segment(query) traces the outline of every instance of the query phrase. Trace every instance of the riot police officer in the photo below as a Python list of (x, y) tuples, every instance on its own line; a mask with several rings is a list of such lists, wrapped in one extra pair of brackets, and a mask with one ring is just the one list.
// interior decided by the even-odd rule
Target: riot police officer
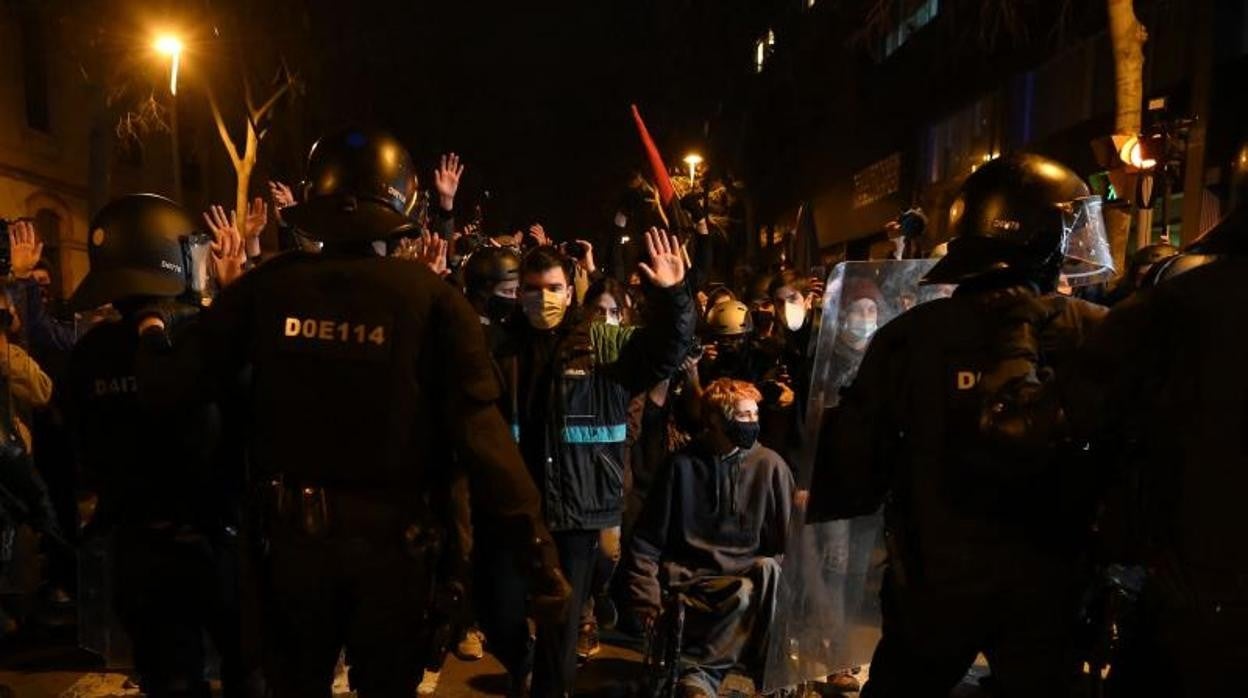
[(250, 430), (247, 446), (252, 481), (265, 514), (263, 529), (269, 554), (263, 563), (268, 684), (277, 696), (327, 696), (338, 651), (345, 646), (352, 668), (351, 683), (361, 696), (412, 696), (426, 641), (432, 567), (444, 535), (428, 501), (452, 455), (468, 469), (475, 505), (507, 521), (522, 560), (532, 563), (536, 614), (559, 616), (568, 592), (539, 512), (538, 495), (495, 404), (499, 393), (476, 317), (462, 295), (423, 266), (385, 255), (387, 242), (412, 230), (409, 212), (416, 195), (412, 161), (402, 144), (385, 133), (351, 129), (321, 139), (310, 152), (305, 197), (282, 215), (324, 247), (320, 255), (295, 251), (266, 262), (221, 294), (204, 317), (199, 333), (168, 346), (155, 313), (143, 325), (145, 350), (140, 375), (146, 398), (159, 403), (192, 398), (229, 380), (248, 366), (249, 399), (243, 408)]
[[(1080, 549), (1087, 518), (1070, 491), (1064, 451), (1058, 447), (1056, 389), (1068, 371), (1073, 353), (1103, 312), (1084, 302), (1052, 295), (1063, 267), (1078, 274), (1111, 265), (1095, 200), (1078, 176), (1058, 163), (1030, 154), (995, 159), (968, 177), (950, 210), (950, 252), (927, 275), (924, 283), (960, 285), (954, 296), (918, 306), (877, 331), (852, 382), (824, 428), (813, 477), (809, 518), (814, 521), (870, 515), (883, 505), (888, 559), (882, 592), (883, 630), (862, 696), (947, 696), (981, 651), (989, 658), (993, 673), (1007, 696), (1065, 695), (1074, 677), (1071, 637), (1077, 610)], [(1094, 258), (1073, 259), (1074, 250), (1099, 252)]]
[(1127, 496), (1110, 499), (1127, 505), (1108, 508), (1104, 528), (1126, 532), (1112, 549), (1114, 561), (1143, 566), (1147, 573), (1138, 604), (1134, 626), (1123, 632), (1126, 652), (1109, 676), (1113, 696), (1181, 696), (1244, 695), (1248, 688), (1248, 553), (1242, 543), (1243, 509), (1241, 493), (1248, 485), (1248, 448), (1244, 445), (1248, 384), (1243, 328), (1248, 316), (1248, 142), (1235, 155), (1231, 214), (1172, 261), (1183, 268), (1114, 309), (1093, 337), (1081, 361), (1078, 400), (1072, 403), (1072, 422), (1110, 454), (1123, 454), (1113, 480)]
[(225, 695), (241, 695), (243, 676), (239, 645), (240, 630), (236, 570), (241, 460), (222, 448), (223, 423), (216, 404), (202, 402), (155, 409), (142, 401), (135, 365), (139, 349), (138, 310), (159, 302), (167, 314), (184, 319), (177, 332), (192, 331), (197, 304), (190, 286), (203, 288), (207, 243), (184, 210), (174, 202), (155, 195), (141, 194), (120, 197), (104, 207), (91, 223), (88, 248), (90, 271), (71, 299), (78, 309), (93, 309), (111, 303), (121, 318), (97, 325), (80, 340), (72, 352), (68, 392), (71, 417), (77, 433), (84, 472), (99, 494), (93, 529), (110, 533), (115, 610), (132, 642), (135, 667), (144, 693), (151, 696), (208, 696), (203, 637), (207, 630), (220, 657)]

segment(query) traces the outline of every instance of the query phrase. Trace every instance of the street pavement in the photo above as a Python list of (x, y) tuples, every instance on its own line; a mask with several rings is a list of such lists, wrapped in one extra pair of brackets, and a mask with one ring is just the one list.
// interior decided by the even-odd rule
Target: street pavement
[[(6, 655), (0, 663), (0, 698), (109, 698), (140, 695), (124, 673), (92, 669), (92, 655), (67, 648), (20, 651)], [(638, 653), (627, 648), (604, 644), (602, 652), (580, 670), (576, 695), (597, 698), (632, 696), (643, 674)], [(506, 693), (507, 679), (502, 667), (488, 654), (484, 659), (467, 663), (451, 656), (443, 670), (436, 696), (443, 698), (457, 698), (473, 696), (502, 696)], [(748, 690), (743, 680), (734, 677), (723, 695), (732, 695), (731, 689)], [(339, 698), (352, 694), (335, 694)]]

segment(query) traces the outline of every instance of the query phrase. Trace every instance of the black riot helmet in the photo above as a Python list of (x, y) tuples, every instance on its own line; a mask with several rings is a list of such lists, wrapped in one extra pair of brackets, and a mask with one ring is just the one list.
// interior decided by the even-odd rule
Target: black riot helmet
[(1216, 225), (1202, 236), (1190, 244), (1186, 251), (1203, 256), (1212, 256), (1229, 254), (1242, 255), (1248, 250), (1248, 140), (1245, 140), (1236, 152), (1231, 168), (1230, 212)]
[(78, 310), (92, 309), (128, 298), (147, 297), (172, 299), (191, 291), (205, 292), (207, 282), (207, 265), (211, 239), (209, 235), (197, 234), (191, 217), (178, 203), (154, 194), (130, 194), (115, 199), (103, 207), (91, 222), (88, 238), (89, 272), (72, 295), (71, 305)]
[(1176, 247), (1167, 243), (1155, 243), (1141, 248), (1134, 253), (1128, 261), (1128, 269), (1124, 276), (1125, 282), (1140, 287), (1153, 268), (1170, 258), (1180, 254), (1180, 250)]
[(1189, 271), (1211, 263), (1220, 259), (1220, 255), (1185, 252), (1163, 260), (1149, 269), (1140, 284), (1143, 289), (1159, 285)]
[(949, 211), (949, 230), (952, 235), (948, 253), (923, 279), (924, 284), (957, 284), (996, 277), (1034, 282), (1046, 291), (1052, 289), (1060, 272), (1070, 275), (1072, 285), (1107, 280), (1113, 270), (1098, 197), (1091, 196), (1088, 187), (1077, 174), (1054, 160), (1031, 154), (1015, 154), (989, 161), (966, 179)]
[(417, 201), (415, 168), (410, 155), (401, 142), (388, 133), (373, 130), (349, 129), (321, 138), (309, 153), (306, 181), (301, 203), (284, 210), (282, 217), (314, 239), (326, 242), (369, 242), (388, 239), (409, 233), (416, 227), (409, 214)]
[(463, 278), (466, 292), (470, 298), (484, 300), (493, 294), (494, 287), (503, 282), (518, 280), (521, 260), (511, 249), (496, 247), (482, 247), (471, 254), (463, 265)]
[(1179, 254), (1179, 249), (1167, 243), (1155, 243), (1141, 248), (1132, 255), (1129, 262), (1130, 267), (1134, 269), (1144, 269)]

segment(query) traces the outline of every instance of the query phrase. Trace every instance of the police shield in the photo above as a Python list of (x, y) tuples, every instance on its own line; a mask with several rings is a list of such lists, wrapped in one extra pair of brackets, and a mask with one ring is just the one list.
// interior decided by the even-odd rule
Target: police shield
[(779, 585), (777, 606), (769, 637), (764, 675), (764, 691), (773, 691), (815, 681), (868, 663), (880, 635), (879, 590), (883, 572), (882, 516), (877, 514), (848, 520), (806, 524), (805, 495), (809, 491), (816, 443), (825, 412), (837, 405), (840, 389), (852, 382), (866, 348), (877, 329), (915, 305), (952, 294), (952, 286), (919, 285), (936, 260), (883, 261), (842, 263), (833, 269), (827, 281), (819, 329), (814, 339), (814, 361), (802, 443), (808, 445), (795, 464), (800, 499), (792, 517)]

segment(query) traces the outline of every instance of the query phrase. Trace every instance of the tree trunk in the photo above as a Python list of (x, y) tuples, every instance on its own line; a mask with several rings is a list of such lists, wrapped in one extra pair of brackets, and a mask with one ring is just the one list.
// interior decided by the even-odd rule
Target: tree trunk
[(240, 159), (235, 163), (236, 179), (236, 190), (235, 209), (241, 232), (245, 221), (250, 193), (250, 180), (258, 155), (259, 138), (249, 121), (246, 133), (246, 142)]
[[(1108, 21), (1115, 66), (1116, 90), (1115, 134), (1138, 135), (1142, 129), (1144, 43), (1147, 39), (1147, 32), (1134, 13), (1133, 0), (1107, 0)], [(1107, 226), (1111, 235), (1111, 251), (1118, 269), (1124, 270), (1128, 254), (1141, 246), (1141, 241), (1151, 239), (1151, 210), (1141, 208), (1134, 228), (1124, 219), (1126, 212), (1116, 209), (1107, 209)], [(1135, 174), (1130, 177), (1133, 190), (1139, 177), (1152, 175)], [(1133, 201), (1137, 198), (1135, 190), (1128, 193)]]
[(1147, 39), (1147, 31), (1134, 15), (1133, 0), (1107, 0), (1110, 36), (1114, 52), (1116, 84), (1116, 104), (1115, 133), (1134, 135), (1139, 133), (1142, 125), (1144, 44)]

